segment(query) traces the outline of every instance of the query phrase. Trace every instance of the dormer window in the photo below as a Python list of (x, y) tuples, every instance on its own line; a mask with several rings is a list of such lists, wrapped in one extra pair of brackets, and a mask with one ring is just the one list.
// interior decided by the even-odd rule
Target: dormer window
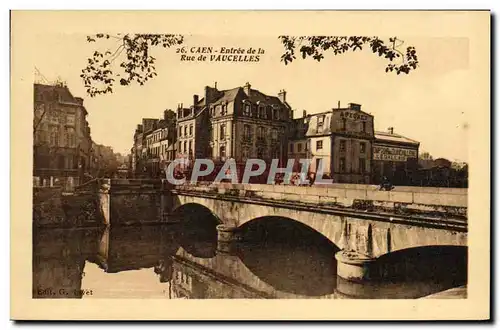
[(266, 117), (266, 107), (263, 105), (259, 105), (259, 118), (266, 119), (267, 115)]
[(276, 120), (280, 120), (279, 109), (275, 108), (273, 110), (273, 119)]
[(251, 115), (251, 105), (249, 104), (244, 104), (244, 115), (249, 116)]
[(321, 116), (319, 116), (318, 119), (317, 126), (318, 130), (321, 130), (323, 128), (324, 124), (325, 116), (323, 115)]
[(221, 107), (221, 115), (225, 115), (227, 112), (227, 106), (226, 104), (222, 104)]

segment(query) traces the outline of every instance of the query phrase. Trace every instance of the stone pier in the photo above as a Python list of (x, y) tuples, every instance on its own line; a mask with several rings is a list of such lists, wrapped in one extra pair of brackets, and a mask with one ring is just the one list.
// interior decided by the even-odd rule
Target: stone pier
[(233, 227), (222, 224), (217, 226), (217, 251), (224, 254), (228, 254), (232, 255), (236, 253), (237, 249), (237, 244), (242, 241), (241, 231), (238, 227)]
[(363, 281), (376, 279), (378, 275), (374, 268), (374, 259), (354, 251), (346, 251), (342, 250), (335, 254), (335, 258), (337, 261), (337, 275), (347, 280), (354, 281)]

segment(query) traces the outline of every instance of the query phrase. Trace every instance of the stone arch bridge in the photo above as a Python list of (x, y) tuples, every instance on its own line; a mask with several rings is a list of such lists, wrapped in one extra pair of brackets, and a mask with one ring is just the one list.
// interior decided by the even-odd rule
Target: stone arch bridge
[(378, 258), (393, 252), (428, 246), (467, 247), (467, 189), (449, 188), (397, 187), (391, 191), (379, 191), (376, 186), (347, 184), (335, 184), (326, 186), (301, 187), (277, 185), (233, 184), (228, 183), (214, 184), (187, 184), (174, 187), (159, 181), (133, 183), (128, 180), (109, 180), (98, 184), (98, 204), (107, 224), (124, 222), (123, 218), (140, 216), (162, 222), (176, 221), (179, 208), (195, 204), (205, 207), (219, 220), (218, 238), (221, 243), (230, 243), (242, 239), (239, 228), (251, 221), (277, 216), (295, 221), (313, 229), (327, 238), (341, 250), (336, 256), (338, 263), (338, 275), (348, 279), (361, 279), (374, 277), (375, 271), (370, 272), (368, 265)]

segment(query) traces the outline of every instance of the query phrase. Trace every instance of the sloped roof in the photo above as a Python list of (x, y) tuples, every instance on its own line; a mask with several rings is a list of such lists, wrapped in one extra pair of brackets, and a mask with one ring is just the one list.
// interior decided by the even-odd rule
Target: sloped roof
[(415, 140), (405, 137), (399, 134), (393, 133), (392, 134), (388, 132), (375, 131), (375, 136), (376, 140), (406, 144), (420, 145), (419, 144), (419, 142)]
[(250, 97), (245, 97), (248, 99), (253, 103), (262, 102), (281, 105), (282, 103), (278, 97), (272, 96), (267, 95), (259, 91), (260, 90), (251, 89), (250, 93)]
[(240, 91), (242, 91), (241, 95), (243, 100), (247, 100), (255, 104), (258, 102), (265, 102), (268, 104), (275, 104), (280, 105), (284, 104), (290, 106), (286, 103), (282, 103), (278, 97), (274, 96), (270, 96), (265, 94), (258, 90), (254, 89), (250, 89), (250, 97), (244, 92), (243, 87), (237, 87), (235, 88), (221, 91), (222, 95), (211, 104), (217, 105), (226, 102), (230, 102), (234, 101)]
[(222, 92), (222, 96), (217, 99), (212, 104), (216, 105), (221, 103), (234, 101), (241, 87), (236, 87), (236, 88), (220, 91)]
[(54, 100), (61, 101), (66, 103), (70, 103), (79, 104), (75, 98), (66, 86), (50, 85), (39, 84), (35, 83), (34, 86), (34, 96), (35, 100)]

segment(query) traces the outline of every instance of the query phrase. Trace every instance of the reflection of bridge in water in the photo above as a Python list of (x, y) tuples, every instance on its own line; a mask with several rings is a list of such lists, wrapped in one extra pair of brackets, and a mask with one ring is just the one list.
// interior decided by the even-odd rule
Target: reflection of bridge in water
[[(45, 297), (44, 289), (50, 288), (57, 293), (51, 297), (70, 298), (81, 298), (80, 289), (90, 289), (86, 283), (99, 272), (99, 277), (110, 290), (118, 286), (117, 281), (141, 281), (142, 277), (124, 276), (135, 271), (154, 278), (158, 285), (152, 286), (151, 290), (163, 289), (164, 297), (179, 298), (326, 298), (362, 297), (371, 298), (410, 298), (422, 296), (464, 284), (465, 265), (449, 264), (464, 259), (467, 251), (439, 251), (433, 265), (446, 264), (446, 271), (441, 278), (433, 273), (431, 281), (425, 278), (396, 281), (385, 283), (365, 283), (361, 285), (341, 280), (336, 275), (336, 260), (331, 257), (338, 249), (320, 235), (301, 226), (287, 227), (278, 219), (265, 221), (248, 225), (245, 232), (249, 237), (263, 237), (257, 232), (264, 231), (272, 234), (273, 240), (254, 241), (250, 239), (225, 252), (218, 250), (216, 224), (216, 218), (201, 217), (197, 212), (187, 212), (181, 223), (167, 226), (137, 226), (79, 230), (46, 230), (35, 233), (33, 272), (34, 297)], [(422, 253), (432, 255), (431, 251), (419, 251), (416, 256), (406, 253), (399, 257), (418, 260)], [(121, 282), (122, 290), (135, 287)], [(116, 290), (113, 297), (127, 294)], [(457, 269), (457, 276), (450, 273), (451, 268)], [(89, 262), (99, 266), (91, 268)], [(290, 236), (296, 244), (290, 244)], [(144, 291), (145, 299), (149, 292)], [(281, 241), (278, 232), (282, 232)], [(414, 270), (419, 267), (416, 262)]]
[[(299, 226), (322, 236), (335, 246), (334, 255), (337, 261), (337, 274), (345, 279), (354, 280), (379, 280), (400, 276), (411, 268), (422, 270), (439, 258), (438, 254), (455, 255), (455, 251), (467, 251), (467, 190), (461, 189), (407, 187), (397, 187), (391, 191), (379, 191), (372, 186), (360, 185), (338, 185), (311, 187), (229, 184), (202, 184), (171, 186), (165, 181), (104, 180), (95, 182), (84, 191), (92, 198), (96, 198), (104, 224), (113, 227), (137, 223), (167, 223), (191, 217), (214, 218), (218, 233), (218, 242), (221, 250), (229, 249), (232, 244), (244, 240), (249, 242), (273, 239), (266, 230), (250, 236), (246, 229), (254, 223), (266, 223), (280, 218), (282, 228)], [(401, 255), (422, 256), (417, 267)]]

